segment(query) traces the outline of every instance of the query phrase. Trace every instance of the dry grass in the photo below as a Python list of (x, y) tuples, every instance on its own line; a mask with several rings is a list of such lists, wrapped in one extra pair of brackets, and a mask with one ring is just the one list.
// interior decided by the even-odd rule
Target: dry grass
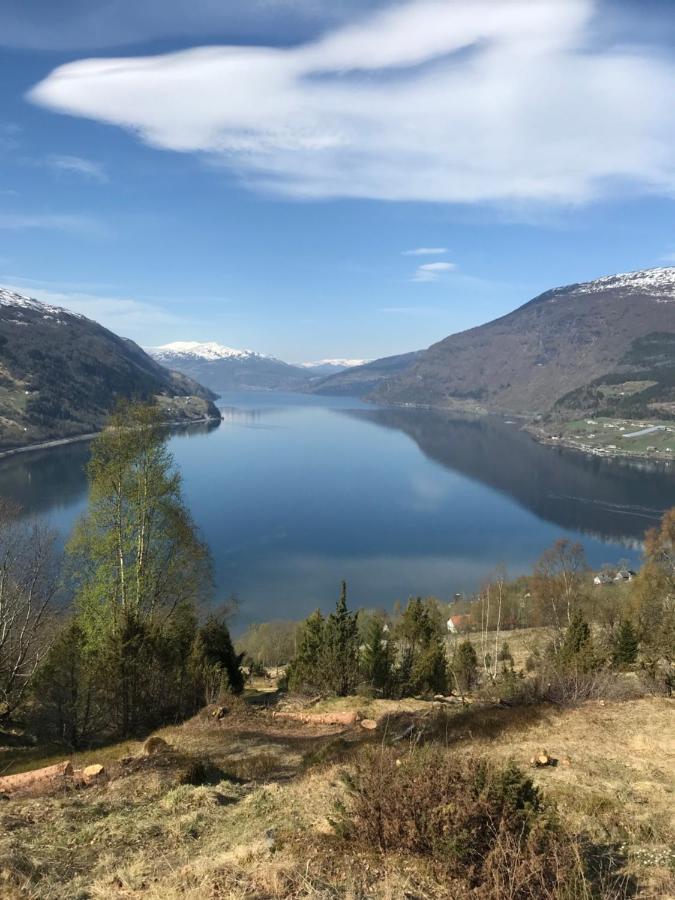
[[(345, 762), (332, 763), (331, 742), (341, 739), (347, 766), (362, 740), (380, 740), (360, 730), (310, 726), (272, 718), (268, 710), (239, 710), (219, 723), (200, 719), (159, 732), (183, 758), (208, 759), (226, 775), (213, 785), (181, 785), (177, 770), (149, 765), (129, 771), (105, 785), (49, 797), (0, 801), (0, 896), (5, 900), (114, 900), (137, 897), (146, 900), (185, 900), (287, 898), (427, 898), (452, 896), (424, 860), (346, 850), (334, 840), (329, 821), (343, 789), (340, 774)], [(675, 796), (674, 702), (661, 697), (627, 702), (588, 703), (575, 709), (484, 709), (450, 712), (445, 727), (435, 729), (438, 740), (449, 747), (525, 764), (543, 746), (561, 762), (532, 773), (545, 795), (556, 801), (567, 827), (587, 832), (595, 842), (626, 854), (629, 871), (640, 877), (642, 899), (675, 896), (673, 847)], [(386, 714), (408, 720), (426, 710), (428, 722), (435, 716), (429, 704), (414, 701), (401, 704), (353, 698), (347, 701), (324, 701), (316, 710), (357, 708), (375, 717)], [(99, 761), (114, 767), (121, 757), (138, 752), (140, 744), (126, 742), (97, 752), (77, 755), (75, 764)], [(307, 768), (306, 760), (312, 755), (323, 764)]]

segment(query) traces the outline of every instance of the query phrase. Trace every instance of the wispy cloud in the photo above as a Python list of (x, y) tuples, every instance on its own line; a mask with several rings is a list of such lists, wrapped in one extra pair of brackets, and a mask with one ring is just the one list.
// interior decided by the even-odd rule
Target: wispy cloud
[(68, 155), (50, 155), (45, 159), (44, 164), (48, 167), (58, 172), (73, 175), (81, 176), (87, 179), (101, 183), (106, 183), (109, 179), (105, 168), (101, 163), (88, 159), (76, 156)]
[(439, 280), (441, 276), (456, 269), (456, 264), (448, 262), (437, 262), (420, 265), (411, 279), (415, 282), (434, 282)]
[(0, 283), (6, 288), (51, 304), (61, 306), (73, 312), (78, 313), (96, 321), (118, 334), (130, 337), (140, 342), (147, 342), (148, 336), (159, 329), (185, 327), (185, 320), (165, 310), (161, 306), (127, 297), (106, 296), (75, 290), (61, 290), (43, 287), (44, 282), (32, 282), (28, 279), (16, 279), (20, 284), (6, 283), (4, 278)]
[(106, 235), (107, 231), (101, 222), (89, 216), (77, 214), (63, 214), (41, 213), (34, 214), (14, 213), (0, 213), (0, 229), (18, 231), (44, 230), (57, 231), (95, 237), (101, 237)]
[(421, 247), (419, 248), (403, 251), (402, 255), (407, 256), (429, 256), (442, 255), (448, 252), (448, 249), (444, 247)]
[(238, 173), (254, 188), (305, 198), (347, 197), (462, 203), (567, 205), (588, 202), (625, 186), (671, 195), (675, 192), (675, 66), (665, 53), (654, 53), (648, 44), (598, 43), (595, 27), (601, 0), (409, 0), (372, 12), (372, 8), (351, 24), (327, 30), (319, 39), (290, 47), (206, 47), (153, 57), (79, 60), (57, 68), (30, 92), (30, 100), (54, 110), (121, 126), (158, 149), (206, 154)]

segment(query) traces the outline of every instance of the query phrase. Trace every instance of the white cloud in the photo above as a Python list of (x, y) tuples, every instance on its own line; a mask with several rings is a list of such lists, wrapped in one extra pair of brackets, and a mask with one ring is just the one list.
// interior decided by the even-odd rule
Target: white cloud
[(407, 0), (297, 47), (207, 47), (154, 57), (81, 60), (57, 68), (30, 92), (31, 100), (54, 110), (115, 124), (136, 133), (145, 143), (168, 150), (205, 153), (239, 174), (252, 187), (299, 197), (359, 197), (395, 200), (516, 203), (586, 203), (623, 183), (647, 191), (675, 192), (675, 65), (648, 47), (592, 46), (598, 0)]
[(98, 237), (105, 235), (105, 229), (100, 222), (86, 215), (74, 214), (47, 214), (0, 213), (0, 229), (20, 231), (27, 230), (49, 230), (80, 234)]
[(59, 172), (78, 175), (83, 177), (100, 183), (104, 183), (108, 181), (108, 176), (104, 166), (100, 163), (81, 157), (69, 155), (49, 155), (45, 161), (45, 165)]
[(456, 264), (447, 262), (436, 262), (420, 265), (411, 279), (416, 282), (433, 282), (438, 281), (443, 274), (456, 270)]
[(414, 249), (403, 251), (403, 256), (425, 256), (442, 255), (448, 252), (447, 248), (441, 247), (432, 248), (428, 247), (422, 247)]

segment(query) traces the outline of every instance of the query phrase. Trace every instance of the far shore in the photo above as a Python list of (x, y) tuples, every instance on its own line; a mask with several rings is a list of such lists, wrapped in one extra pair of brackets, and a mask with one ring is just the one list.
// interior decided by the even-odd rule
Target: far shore
[[(100, 431), (41, 442), (31, 443), (23, 446), (0, 451), (0, 459), (8, 458), (23, 453), (48, 449), (80, 442), (89, 441), (95, 438), (100, 432)], [(170, 421), (163, 424), (169, 427), (185, 426), (219, 420), (212, 416), (206, 416), (195, 419)]]

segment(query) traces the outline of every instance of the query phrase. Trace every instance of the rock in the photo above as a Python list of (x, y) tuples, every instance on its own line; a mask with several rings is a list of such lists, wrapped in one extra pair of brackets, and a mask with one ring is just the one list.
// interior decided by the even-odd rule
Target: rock
[(157, 736), (150, 736), (143, 744), (142, 752), (144, 756), (157, 756), (170, 750), (170, 745), (163, 739)]
[(99, 764), (92, 764), (85, 767), (82, 771), (82, 776), (85, 782), (86, 783), (90, 783), (105, 777), (105, 769), (103, 765)]
[(372, 719), (364, 719), (360, 721), (361, 727), (367, 730), (375, 730), (377, 727), (377, 721)]
[(572, 764), (571, 758), (568, 756), (563, 756), (561, 760), (561, 764), (565, 767), (570, 767)]

